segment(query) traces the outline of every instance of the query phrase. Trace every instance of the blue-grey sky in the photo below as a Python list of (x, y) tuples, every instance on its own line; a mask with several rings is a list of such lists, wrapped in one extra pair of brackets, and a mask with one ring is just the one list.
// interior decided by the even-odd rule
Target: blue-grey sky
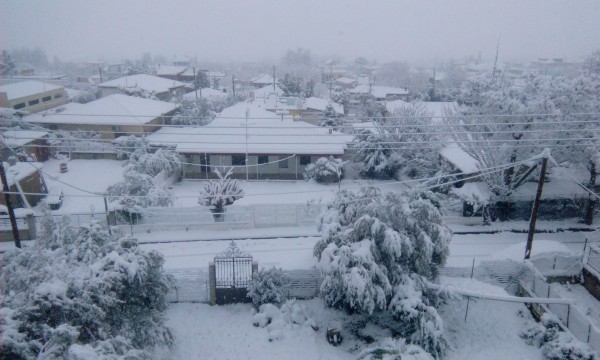
[(358, 56), (380, 60), (436, 61), (479, 54), (488, 59), (493, 57), (498, 38), (501, 33), (500, 59), (528, 59), (540, 57), (582, 58), (600, 47), (600, 0), (414, 0), (409, 1), (397, 0), (193, 0), (0, 0), (0, 47), (7, 49), (23, 46), (44, 48), (50, 57), (55, 55), (64, 60), (82, 60), (136, 58), (145, 52), (170, 56), (195, 56), (203, 60), (245, 60), (279, 59), (287, 49), (308, 48), (315, 54), (337, 54), (350, 60)]

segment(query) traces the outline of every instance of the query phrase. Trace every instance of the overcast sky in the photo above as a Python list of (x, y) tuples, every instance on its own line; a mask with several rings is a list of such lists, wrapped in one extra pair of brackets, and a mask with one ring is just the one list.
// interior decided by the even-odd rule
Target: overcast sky
[(402, 60), (431, 62), (480, 54), (485, 58), (493, 58), (498, 37), (501, 33), (500, 58), (505, 60), (553, 57), (582, 58), (600, 47), (600, 0), (451, 0), (443, 1), (361, 0), (195, 0), (0, 0), (0, 47), (7, 49), (23, 46), (45, 48), (51, 60), (54, 55), (64, 60), (83, 60), (137, 58), (144, 52), (180, 57), (197, 56), (199, 60), (236, 60), (250, 61), (281, 58), (287, 49), (304, 47), (319, 55), (338, 54), (350, 60), (360, 56), (381, 61)]

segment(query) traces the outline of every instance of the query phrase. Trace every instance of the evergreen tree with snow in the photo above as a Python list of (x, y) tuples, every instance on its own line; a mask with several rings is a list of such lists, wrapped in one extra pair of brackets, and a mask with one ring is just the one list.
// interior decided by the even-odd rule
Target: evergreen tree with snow
[(286, 73), (283, 78), (279, 80), (278, 84), (281, 89), (284, 92), (284, 96), (300, 96), (302, 92), (302, 82), (301, 78), (289, 73)]
[(66, 219), (56, 220), (48, 214), (42, 222), (42, 230), (35, 245), (6, 252), (0, 260), (0, 359), (151, 359), (153, 347), (173, 345), (173, 338), (170, 331), (165, 325), (166, 296), (174, 281), (161, 269), (164, 261), (161, 255), (154, 251), (146, 252), (139, 248), (136, 239), (111, 235), (96, 222), (75, 229)]
[(385, 140), (387, 133), (380, 126), (373, 129), (365, 129), (359, 132), (354, 138), (352, 148), (354, 152), (353, 159), (359, 163), (359, 171), (362, 176), (372, 179), (389, 179), (395, 177), (396, 173), (401, 167), (403, 160), (394, 147), (394, 146)]
[(184, 125), (203, 126), (208, 124), (215, 118), (215, 112), (211, 103), (206, 99), (200, 98), (196, 100), (191, 100), (183, 99), (177, 113), (172, 119), (172, 124), (177, 125)]
[(330, 102), (326, 107), (323, 114), (323, 119), (320, 123), (320, 126), (325, 127), (333, 128), (337, 128), (343, 124), (343, 120), (341, 116), (335, 111), (335, 109)]
[(430, 192), (417, 192), (408, 194), (382, 193), (377, 188), (366, 188), (357, 193), (345, 190), (340, 191), (335, 199), (321, 216), (319, 222), (322, 239), (315, 245), (314, 253), (318, 260), (318, 265), (324, 276), (320, 294), (329, 306), (344, 309), (351, 313), (373, 315), (373, 320), (383, 323), (409, 342), (420, 346), (436, 358), (442, 357), (447, 346), (443, 334), (443, 323), (436, 310), (439, 300), (436, 294), (428, 288), (428, 283), (437, 280), (440, 265), (444, 265), (449, 253), (450, 230), (444, 223), (434, 194)]
[(200, 190), (199, 205), (208, 206), (213, 215), (215, 221), (224, 221), (225, 206), (230, 205), (244, 196), (244, 191), (239, 185), (238, 181), (230, 178), (233, 172), (233, 168), (231, 168), (224, 174), (215, 167), (214, 171), (218, 179), (204, 182)]

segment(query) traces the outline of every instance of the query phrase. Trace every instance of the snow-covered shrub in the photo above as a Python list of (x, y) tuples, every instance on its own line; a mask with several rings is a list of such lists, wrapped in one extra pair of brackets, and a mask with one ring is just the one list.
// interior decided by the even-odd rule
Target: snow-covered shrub
[(176, 174), (180, 174), (182, 170), (182, 166), (183, 158), (175, 151), (167, 149), (158, 149), (153, 153), (149, 153), (144, 150), (141, 153), (136, 151), (131, 156), (128, 161), (126, 161), (125, 166), (129, 166), (136, 171), (140, 173), (149, 175), (153, 177), (158, 175), (159, 173), (164, 172), (168, 177)]
[(524, 339), (527, 344), (541, 347), (545, 360), (593, 360), (597, 358), (593, 349), (587, 344), (574, 338), (570, 333), (561, 331), (560, 325), (560, 321), (557, 316), (551, 313), (546, 313), (542, 315), (541, 324), (535, 323), (530, 324), (519, 333), (520, 337)]
[(287, 292), (289, 285), (289, 278), (285, 272), (280, 268), (274, 268), (268, 269), (262, 269), (252, 275), (252, 277), (247, 289), (247, 296), (252, 299), (253, 304), (258, 308), (263, 304), (270, 303), (280, 304), (287, 299)]
[(288, 300), (279, 308), (272, 304), (268, 303), (261, 305), (258, 312), (253, 318), (253, 326), (267, 328), (269, 335), (269, 341), (273, 341), (279, 339), (283, 336), (283, 329), (286, 327), (300, 326), (309, 327), (316, 331), (319, 329), (316, 322), (308, 309), (294, 300)]
[(43, 219), (38, 240), (33, 246), (6, 252), (0, 260), (0, 339), (1, 359), (150, 359), (152, 347), (172, 344), (174, 338), (164, 324), (167, 305), (166, 296), (174, 281), (161, 269), (164, 261), (161, 255), (155, 251), (145, 252), (139, 248), (135, 239), (112, 236), (96, 222), (76, 229), (69, 225), (68, 220), (55, 220), (49, 216)]
[(213, 103), (203, 98), (196, 100), (183, 100), (176, 115), (172, 119), (172, 124), (177, 125), (187, 125), (204, 126), (211, 122), (215, 116), (215, 111)]
[(340, 159), (338, 159), (331, 157), (321, 157), (314, 163), (307, 165), (304, 171), (304, 178), (306, 181), (310, 180), (314, 180), (319, 183), (332, 183), (341, 180), (344, 162)]
[(381, 194), (377, 189), (367, 188), (358, 193), (342, 190), (321, 216), (319, 222), (322, 239), (315, 245), (314, 252), (319, 261), (318, 265), (324, 276), (320, 292), (328, 305), (352, 312), (367, 314), (386, 313), (395, 320), (394, 330), (409, 341), (422, 347), (437, 359), (444, 355), (446, 344), (443, 335), (443, 324), (435, 307), (438, 303), (437, 295), (428, 290), (427, 282), (436, 280), (438, 273), (438, 268), (444, 264), (449, 253), (448, 247), (452, 232), (444, 223), (440, 212), (434, 201), (435, 195), (429, 192), (416, 192), (402, 195), (393, 193)]
[(360, 353), (357, 359), (362, 360), (374, 360), (378, 359), (395, 360), (431, 360), (435, 359), (431, 355), (418, 345), (409, 344), (403, 339), (398, 339), (386, 338), (380, 343), (374, 346), (371, 346)]
[(199, 205), (208, 206), (216, 221), (224, 221), (224, 216), (225, 206), (232, 204), (237, 200), (243, 198), (245, 192), (239, 187), (239, 183), (235, 180), (230, 178), (232, 174), (233, 168), (230, 168), (224, 175), (216, 167), (214, 170), (218, 178), (219, 179), (204, 182), (200, 190)]

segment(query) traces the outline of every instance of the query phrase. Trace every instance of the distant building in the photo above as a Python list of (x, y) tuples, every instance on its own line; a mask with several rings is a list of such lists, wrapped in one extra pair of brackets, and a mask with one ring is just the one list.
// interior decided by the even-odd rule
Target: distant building
[(1, 150), (0, 148), (2, 160), (6, 161), (9, 157), (21, 155), (27, 158), (20, 160), (24, 161), (28, 160), (27, 157), (34, 161), (44, 161), (48, 160), (51, 154), (51, 149), (49, 145), (48, 138), (49, 133), (44, 131), (30, 130), (7, 130), (2, 133), (3, 141), (5, 146)]
[(250, 81), (250, 85), (255, 88), (262, 88), (269, 85), (273, 85), (275, 81), (273, 77), (274, 76), (272, 76), (268, 74), (263, 74), (259, 76), (251, 79)]
[(167, 79), (182, 82), (194, 82), (198, 73), (199, 72), (203, 72), (208, 73), (208, 70), (199, 69), (195, 69), (191, 67), (187, 66), (166, 66), (160, 65), (156, 67), (156, 76)]
[[(12, 204), (15, 208), (27, 208), (35, 205), (45, 196), (48, 192), (43, 176), (40, 171), (42, 167), (42, 163), (24, 162), (17, 162), (12, 159), (4, 164), (9, 190), (12, 194), (10, 195)], [(0, 205), (6, 205), (4, 196), (0, 196)], [(1, 179), (0, 185), (3, 186)]]
[(127, 91), (133, 91), (137, 89), (151, 94), (161, 100), (167, 100), (175, 95), (184, 93), (185, 85), (184, 83), (174, 80), (167, 79), (156, 76), (144, 74), (136, 74), (138, 75), (126, 76), (115, 79), (99, 84), (98, 87), (101, 93), (101, 97), (105, 97), (114, 94), (127, 94)]
[(158, 125), (169, 124), (171, 117), (180, 105), (166, 102), (118, 94), (114, 94), (85, 104), (70, 103), (62, 108), (60, 112), (51, 112), (23, 117), (23, 121), (38, 124), (53, 130), (82, 131), (99, 132), (103, 139), (113, 139), (120, 136), (131, 135), (141, 136), (146, 133), (150, 133), (159, 129)]
[(50, 109), (66, 104), (69, 100), (66, 92), (63, 86), (55, 85), (50, 83), (39, 81), (29, 80), (0, 86), (0, 107), (10, 108), (21, 111), (34, 113)]
[(409, 91), (404, 88), (393, 87), (389, 86), (371, 85), (359, 85), (354, 88), (349, 90), (350, 94), (355, 96), (368, 95), (372, 96), (377, 100), (383, 101), (383, 100), (387, 101), (407, 99), (409, 95)]

